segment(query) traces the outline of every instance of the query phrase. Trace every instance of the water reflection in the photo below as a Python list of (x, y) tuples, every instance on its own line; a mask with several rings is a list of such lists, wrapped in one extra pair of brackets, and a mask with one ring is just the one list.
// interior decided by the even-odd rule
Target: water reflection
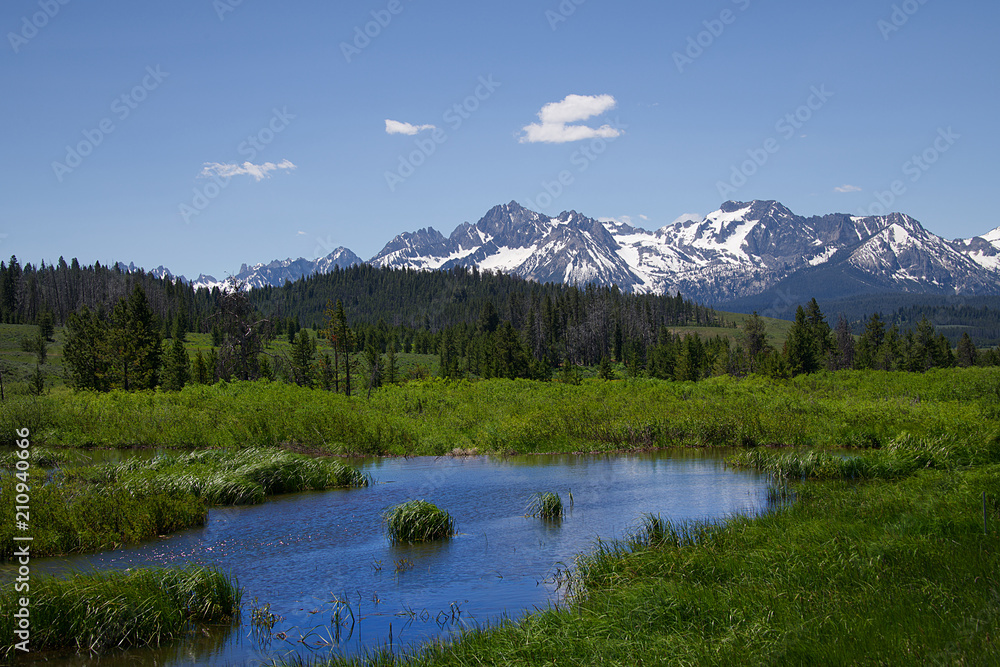
[[(205, 526), (131, 548), (87, 556), (33, 561), (33, 572), (91, 568), (112, 569), (191, 562), (215, 565), (236, 575), (244, 589), (244, 603), (270, 604), (269, 611), (281, 619), (256, 642), (248, 605), (239, 627), (202, 630), (183, 642), (155, 651), (135, 651), (99, 659), (67, 658), (64, 665), (185, 664), (240, 664), (295, 653), (304, 657), (333, 650), (353, 653), (392, 642), (394, 648), (405, 647), (506, 615), (517, 618), (527, 610), (558, 601), (559, 575), (572, 565), (574, 556), (591, 548), (597, 539), (623, 538), (643, 513), (659, 513), (672, 519), (720, 519), (739, 513), (754, 513), (765, 507), (767, 480), (759, 475), (724, 469), (719, 451), (682, 450), (623, 456), (452, 457), (366, 460), (355, 462), (377, 480), (370, 488), (293, 494), (256, 506), (213, 509)], [(388, 506), (411, 499), (425, 499), (450, 512), (457, 521), (458, 535), (443, 542), (392, 546), (383, 534), (379, 516)], [(524, 517), (527, 501), (539, 490), (560, 493), (567, 513), (560, 522)]]

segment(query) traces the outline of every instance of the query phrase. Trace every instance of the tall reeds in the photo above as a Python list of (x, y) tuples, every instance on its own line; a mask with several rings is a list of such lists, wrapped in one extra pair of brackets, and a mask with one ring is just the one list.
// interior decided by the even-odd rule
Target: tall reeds
[[(78, 573), (65, 578), (32, 576), (30, 600), (31, 627), (30, 646), (32, 651), (72, 648), (80, 652), (95, 653), (118, 647), (154, 646), (188, 632), (191, 623), (215, 624), (232, 621), (238, 617), (242, 593), (235, 579), (213, 568), (190, 566), (181, 568), (160, 568), (110, 572)], [(12, 647), (14, 620), (11, 614), (0, 614), (0, 646)], [(6, 585), (0, 593), (0, 608), (14, 610), (19, 594)], [(10, 657), (12, 648), (8, 648), (6, 657)]]
[(383, 515), (386, 531), (390, 541), (395, 544), (441, 539), (449, 537), (455, 533), (455, 522), (449, 513), (428, 502), (421, 500), (412, 500), (394, 506), (385, 511)]
[(526, 512), (527, 516), (543, 518), (544, 519), (557, 519), (562, 517), (563, 513), (563, 504), (561, 498), (557, 493), (549, 492), (539, 492), (533, 494), (527, 505)]

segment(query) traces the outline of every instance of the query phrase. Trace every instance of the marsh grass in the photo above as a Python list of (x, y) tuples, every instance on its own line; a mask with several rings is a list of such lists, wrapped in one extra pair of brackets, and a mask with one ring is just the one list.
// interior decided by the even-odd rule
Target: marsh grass
[(98, 467), (88, 471), (76, 471), (70, 474), (95, 482), (112, 482), (134, 492), (192, 493), (210, 505), (240, 505), (263, 503), (267, 496), (286, 493), (344, 487), (364, 487), (370, 485), (371, 477), (337, 461), (316, 459), (282, 450), (252, 448), (235, 452), (227, 450), (202, 450), (178, 456), (159, 456), (147, 461), (134, 459)]
[[(89, 484), (65, 482), (61, 477), (47, 483), (42, 475), (32, 477), (31, 507), (32, 555), (36, 557), (110, 549), (151, 538), (185, 528), (204, 524), (207, 513), (204, 501), (190, 493), (175, 493), (164, 490), (132, 491), (115, 484)], [(14, 553), (14, 528), (15, 488), (11, 478), (0, 477), (0, 561), (10, 560)]]
[(545, 519), (558, 519), (562, 517), (564, 512), (563, 505), (561, 498), (557, 493), (549, 492), (540, 492), (533, 494), (527, 505), (526, 512), (527, 516), (534, 517), (539, 517)]
[[(43, 468), (52, 468), (73, 463), (79, 463), (87, 460), (86, 456), (80, 452), (63, 449), (57, 449), (41, 446), (29, 448), (30, 456), (29, 461), (32, 466)], [(14, 451), (0, 453), (0, 468), (9, 469), (15, 468), (17, 461), (21, 460)]]
[(397, 544), (442, 539), (452, 536), (455, 532), (455, 522), (449, 513), (440, 509), (433, 504), (422, 500), (412, 500), (394, 506), (385, 511), (383, 518), (390, 542)]
[[(176, 456), (160, 456), (146, 460), (135, 458), (118, 463), (67, 468), (48, 480), (39, 468), (32, 479), (31, 511), (33, 536), (32, 553), (38, 556), (64, 554), (115, 548), (204, 523), (209, 505), (243, 505), (261, 503), (272, 494), (369, 485), (371, 477), (337, 461), (311, 458), (277, 449), (249, 449), (241, 451), (207, 450)], [(14, 479), (0, 476), (0, 561), (12, 558), (14, 547)]]
[[(33, 576), (31, 582), (31, 629), (30, 646), (32, 651), (73, 648), (82, 653), (97, 653), (120, 647), (153, 646), (186, 633), (193, 624), (214, 624), (231, 622), (240, 616), (241, 591), (235, 579), (215, 569), (193, 566), (179, 568), (159, 568), (120, 572), (77, 573), (64, 578)], [(11, 656), (14, 625), (12, 615), (5, 613), (0, 616), (0, 646), (5, 647), (6, 657)], [(19, 594), (6, 585), (0, 593), (0, 608), (13, 609)]]

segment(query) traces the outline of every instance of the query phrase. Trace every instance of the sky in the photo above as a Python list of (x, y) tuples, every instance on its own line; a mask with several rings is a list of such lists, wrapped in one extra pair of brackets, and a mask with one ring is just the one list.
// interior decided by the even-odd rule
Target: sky
[(789, 0), (637, 1), (578, 0), (279, 2), (264, 0), (176, 0), (160, 3), (66, 0), (5, 0), (0, 9), (0, 257), (35, 263), (77, 258), (83, 263), (123, 261), (194, 277), (204, 272), (222, 280), (245, 264), (324, 255), (343, 245), (367, 261), (397, 234), (431, 226), (445, 234), (509, 200), (552, 216), (568, 209), (653, 230), (686, 216), (703, 217), (728, 200), (776, 199), (799, 215), (907, 213), (944, 238), (971, 238), (1000, 226), (995, 196), (1000, 152), (998, 3), (932, 0), (794, 2)]

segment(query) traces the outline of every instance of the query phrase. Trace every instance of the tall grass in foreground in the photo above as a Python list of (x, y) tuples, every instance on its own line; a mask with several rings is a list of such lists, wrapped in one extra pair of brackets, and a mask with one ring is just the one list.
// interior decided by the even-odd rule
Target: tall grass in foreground
[(449, 513), (428, 502), (421, 500), (412, 500), (394, 506), (388, 509), (383, 516), (389, 540), (394, 544), (441, 539), (449, 537), (455, 533), (455, 522)]
[(563, 504), (561, 498), (557, 493), (549, 492), (538, 492), (531, 497), (527, 506), (527, 515), (533, 517), (539, 517), (545, 519), (555, 519), (563, 517)]
[[(241, 591), (235, 579), (212, 568), (190, 566), (182, 568), (161, 568), (119, 572), (77, 573), (64, 579), (45, 576), (33, 576), (30, 585), (31, 651), (73, 648), (80, 652), (95, 653), (118, 647), (154, 646), (185, 633), (192, 623), (214, 624), (233, 621), (240, 613)], [(5, 652), (2, 657), (11, 657), (14, 633), (12, 612), (22, 594), (5, 585), (0, 595), (0, 644)]]
[[(192, 494), (157, 491), (135, 492), (113, 484), (81, 484), (58, 481), (45, 483), (44, 474), (31, 476), (31, 530), (32, 534), (31, 553), (36, 557), (111, 549), (190, 527), (204, 524), (207, 514), (204, 502)], [(0, 476), (0, 562), (12, 559), (15, 547), (15, 478)]]

